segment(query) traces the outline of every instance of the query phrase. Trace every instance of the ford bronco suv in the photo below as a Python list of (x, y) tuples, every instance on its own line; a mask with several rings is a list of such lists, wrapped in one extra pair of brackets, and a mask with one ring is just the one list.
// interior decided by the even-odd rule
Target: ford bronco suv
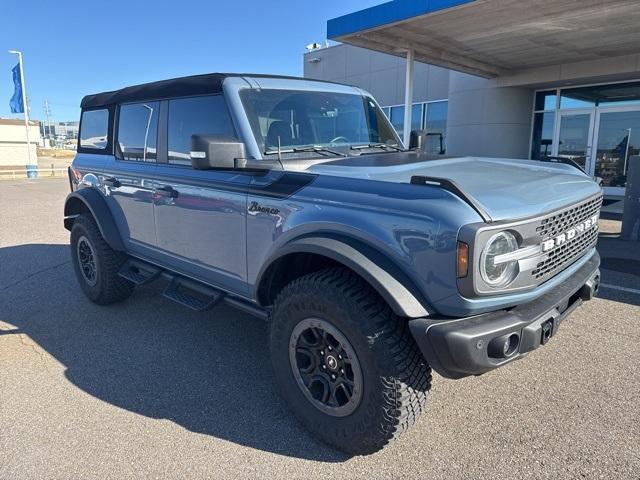
[(165, 283), (164, 296), (194, 310), (206, 310), (223, 303), (266, 319), (270, 325), (269, 342), (275, 382), (294, 414), (320, 439), (354, 455), (376, 452), (412, 425), (424, 407), (434, 372), (451, 379), (483, 374), (522, 357), (548, 342), (568, 315), (598, 291), (600, 258), (595, 248), (602, 194), (599, 185), (572, 164), (468, 157), (454, 158), (428, 152), (439, 140), (425, 131), (414, 131), (406, 149), (371, 94), (356, 87), (295, 78), (244, 74), (209, 74), (156, 82), (88, 96), (83, 98), (78, 151), (69, 172), (71, 192), (64, 207), (64, 225), (71, 233), (71, 256), (80, 286), (90, 300), (101, 305), (125, 300), (137, 286), (156, 280)]

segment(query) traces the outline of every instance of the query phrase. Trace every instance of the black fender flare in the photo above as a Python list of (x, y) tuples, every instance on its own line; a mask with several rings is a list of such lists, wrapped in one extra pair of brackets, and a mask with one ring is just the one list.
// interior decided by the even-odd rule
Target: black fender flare
[(279, 259), (287, 255), (297, 253), (307, 253), (320, 255), (331, 259), (354, 271), (372, 286), (383, 298), (398, 316), (413, 318), (420, 318), (428, 316), (430, 309), (422, 296), (412, 288), (410, 280), (382, 254), (360, 242), (342, 238), (329, 236), (308, 236), (293, 240), (283, 246), (265, 262), (256, 279), (256, 292), (270, 266)]
[(68, 195), (65, 201), (64, 212), (64, 225), (66, 229), (70, 231), (73, 225), (73, 221), (82, 211), (82, 205), (91, 213), (103, 237), (107, 243), (112, 249), (120, 251), (125, 251), (124, 244), (112, 214), (106, 202), (101, 193), (94, 188), (88, 187), (73, 192)]

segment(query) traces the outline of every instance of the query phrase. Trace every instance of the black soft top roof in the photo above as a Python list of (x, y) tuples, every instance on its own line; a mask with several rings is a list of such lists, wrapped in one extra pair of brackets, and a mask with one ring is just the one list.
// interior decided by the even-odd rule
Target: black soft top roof
[(218, 94), (222, 92), (222, 85), (225, 78), (232, 77), (274, 78), (285, 79), (310, 80), (298, 77), (258, 74), (227, 73), (211, 73), (164, 80), (127, 87), (117, 90), (84, 96), (81, 102), (81, 108), (84, 109), (122, 103), (176, 97), (196, 95)]

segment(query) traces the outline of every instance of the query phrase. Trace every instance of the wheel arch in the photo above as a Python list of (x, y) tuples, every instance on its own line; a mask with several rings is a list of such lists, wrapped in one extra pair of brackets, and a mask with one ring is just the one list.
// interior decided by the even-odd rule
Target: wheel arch
[(267, 306), (272, 304), (279, 290), (295, 278), (330, 266), (343, 266), (355, 272), (377, 291), (398, 316), (416, 318), (428, 316), (430, 309), (427, 302), (421, 294), (411, 287), (411, 282), (407, 275), (385, 255), (373, 248), (357, 240), (328, 235), (326, 236), (308, 236), (290, 241), (269, 258), (258, 274), (254, 289), (255, 298), (261, 306)]
[(120, 233), (112, 214), (108, 206), (101, 193), (94, 188), (89, 187), (78, 190), (69, 194), (65, 200), (64, 213), (64, 228), (71, 231), (75, 218), (84, 213), (89, 213), (93, 218), (102, 236), (110, 247), (115, 250), (121, 251), (125, 250)]

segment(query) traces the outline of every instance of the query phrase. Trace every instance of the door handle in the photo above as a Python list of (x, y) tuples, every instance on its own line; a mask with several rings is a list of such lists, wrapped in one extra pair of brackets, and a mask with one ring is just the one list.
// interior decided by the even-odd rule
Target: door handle
[(121, 185), (120, 181), (116, 180), (118, 179), (114, 177), (109, 177), (104, 179), (103, 183), (107, 186), (115, 188), (119, 188)]
[(152, 192), (155, 194), (159, 196), (170, 198), (177, 198), (179, 194), (177, 190), (174, 189), (170, 186), (164, 186), (162, 187), (157, 188)]

